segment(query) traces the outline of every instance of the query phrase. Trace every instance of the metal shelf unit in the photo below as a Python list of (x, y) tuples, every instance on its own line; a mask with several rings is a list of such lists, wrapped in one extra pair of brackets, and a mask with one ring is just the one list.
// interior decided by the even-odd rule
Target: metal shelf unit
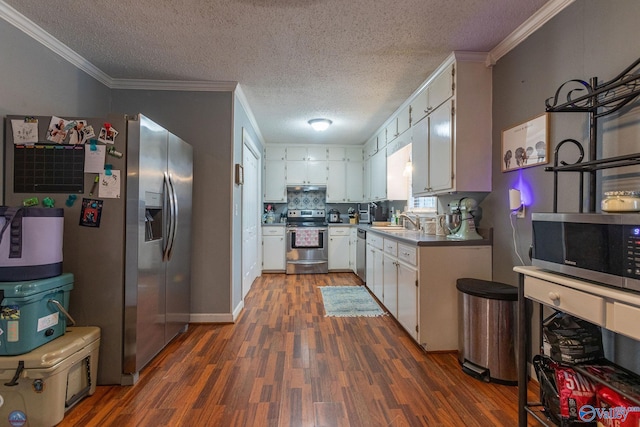
[[(554, 165), (544, 169), (554, 173), (554, 189), (553, 212), (557, 212), (558, 186), (558, 172), (575, 172), (580, 174), (579, 212), (583, 212), (584, 200), (584, 184), (587, 177), (589, 191), (588, 206), (589, 212), (596, 212), (596, 186), (598, 170), (638, 165), (640, 164), (640, 153), (603, 159), (597, 159), (597, 149), (598, 119), (619, 111), (637, 98), (640, 94), (640, 57), (614, 78), (599, 84), (597, 77), (590, 78), (589, 82), (578, 79), (573, 79), (566, 82), (559, 87), (554, 96), (546, 100), (546, 112), (551, 113), (559, 112), (582, 113), (589, 113), (589, 159), (583, 162), (584, 156), (584, 148), (581, 143), (573, 139), (566, 139), (558, 143), (554, 151)], [(577, 147), (580, 153), (578, 160), (573, 163), (568, 163), (563, 160), (559, 160), (560, 149), (569, 142)]]

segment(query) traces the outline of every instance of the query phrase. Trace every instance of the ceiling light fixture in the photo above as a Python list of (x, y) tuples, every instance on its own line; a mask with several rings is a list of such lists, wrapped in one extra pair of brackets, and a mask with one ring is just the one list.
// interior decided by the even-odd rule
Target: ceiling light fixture
[(323, 131), (327, 129), (332, 123), (332, 121), (328, 119), (325, 119), (319, 118), (317, 119), (313, 119), (308, 121), (308, 122), (312, 127), (315, 131)]

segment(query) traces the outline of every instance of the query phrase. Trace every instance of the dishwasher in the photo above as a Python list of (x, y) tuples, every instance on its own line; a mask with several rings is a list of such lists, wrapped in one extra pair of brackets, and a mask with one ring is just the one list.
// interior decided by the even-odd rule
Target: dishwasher
[(357, 233), (356, 259), (356, 274), (362, 281), (366, 283), (366, 230), (358, 228)]

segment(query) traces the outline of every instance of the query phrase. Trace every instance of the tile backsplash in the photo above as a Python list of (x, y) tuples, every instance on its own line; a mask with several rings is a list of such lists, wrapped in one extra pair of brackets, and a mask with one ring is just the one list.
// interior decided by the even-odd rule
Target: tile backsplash
[(309, 191), (295, 190), (287, 190), (287, 209), (325, 209), (326, 199), (326, 190), (313, 190)]

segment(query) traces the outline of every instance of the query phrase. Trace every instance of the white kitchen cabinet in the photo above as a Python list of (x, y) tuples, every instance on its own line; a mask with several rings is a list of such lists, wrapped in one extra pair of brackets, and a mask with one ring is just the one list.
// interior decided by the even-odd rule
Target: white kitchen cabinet
[(364, 184), (363, 174), (364, 172), (363, 161), (347, 161), (346, 166), (346, 179), (345, 183), (346, 187), (346, 202), (358, 203), (365, 201), (363, 188)]
[[(484, 280), (491, 280), (492, 270), (492, 247), (487, 245), (483, 246), (420, 246), (409, 244), (390, 236), (370, 231), (367, 235), (367, 286), (411, 336), (427, 351), (450, 351), (458, 349), (458, 302), (457, 279), (464, 277), (472, 277)], [(379, 264), (382, 265), (382, 271), (375, 271)]]
[(386, 161), (386, 150), (380, 150), (371, 158), (370, 183), (371, 188), (370, 192), (371, 200), (385, 200), (387, 195), (386, 182), (387, 178)]
[(385, 238), (383, 245), (383, 303), (391, 315), (392, 314), (396, 319), (398, 316), (398, 268), (397, 253), (398, 243), (394, 240)]
[(319, 185), (327, 185), (327, 160), (305, 160), (303, 161), (297, 160), (286, 161), (286, 183), (289, 185), (312, 184)]
[(419, 282), (419, 320), (418, 343), (427, 351), (449, 351), (458, 349), (458, 292), (456, 286), (458, 278), (469, 277), (484, 280), (491, 280), (492, 250), (491, 246), (447, 246), (441, 247), (426, 246), (419, 247), (418, 260)]
[(349, 147), (345, 148), (345, 160), (348, 162), (362, 162), (363, 160), (363, 151), (362, 147), (357, 146), (359, 147)]
[(411, 103), (411, 117), (412, 125), (414, 125), (425, 117), (447, 100), (453, 96), (454, 88), (454, 64), (450, 64), (437, 76), (429, 83), (427, 87), (414, 98)]
[[(484, 192), (491, 191), (491, 155), (492, 139), (491, 116), (491, 69), (485, 66), (484, 60), (459, 60), (463, 54), (455, 53), (449, 58), (455, 62), (445, 68), (442, 75), (446, 77), (447, 84), (435, 85), (441, 81), (437, 78), (433, 81), (434, 87), (428, 86), (429, 93), (435, 100), (426, 118), (413, 125), (413, 196), (424, 196), (455, 192)], [(454, 89), (450, 97), (448, 80), (452, 77)]]
[(386, 139), (386, 144), (388, 144), (397, 138), (398, 134), (398, 126), (397, 117), (396, 115), (386, 127), (385, 129)]
[(346, 161), (329, 161), (327, 169), (327, 187), (326, 198), (328, 203), (344, 203), (347, 198), (347, 170)]
[(363, 201), (368, 201), (372, 200), (371, 191), (371, 171), (372, 159), (368, 158), (364, 160), (363, 165)]
[(363, 148), (363, 151), (364, 159), (367, 159), (373, 156), (378, 150), (378, 136), (376, 135), (370, 139), (366, 142)]
[(265, 151), (263, 167), (264, 171), (263, 190), (263, 202), (286, 202), (286, 189), (285, 178), (286, 174), (285, 170), (286, 146), (273, 145), (265, 147)]
[(399, 260), (397, 268), (397, 281), (398, 309), (397, 320), (416, 341), (418, 340), (418, 272), (415, 266), (411, 265)]
[(357, 226), (351, 226), (350, 229), (350, 252), (349, 256), (350, 264), (350, 268), (353, 273), (357, 273), (357, 247), (358, 241), (357, 230)]
[(411, 113), (412, 109), (410, 105), (406, 105), (398, 114), (397, 119), (397, 135), (398, 137), (410, 128), (412, 122)]
[(418, 274), (416, 265), (417, 259), (417, 247), (399, 243), (391, 239), (384, 238), (384, 247), (383, 277), (384, 299), (385, 306), (390, 312), (414, 339), (418, 340)]
[(437, 108), (424, 120), (413, 126), (413, 134), (412, 155), (413, 161), (412, 194), (417, 195), (419, 194), (445, 192), (453, 189), (453, 127), (452, 102), (448, 101)]
[(363, 176), (362, 147), (329, 147), (328, 151), (330, 160), (327, 163), (327, 202), (334, 203), (360, 202), (364, 200), (363, 183)]
[(377, 298), (383, 302), (383, 238), (372, 233), (367, 233), (366, 242), (367, 251), (366, 256), (366, 285)]
[(350, 271), (351, 267), (350, 262), (350, 242), (351, 238), (350, 227), (342, 226), (329, 226), (328, 261), (328, 269), (331, 271)]
[(262, 272), (284, 272), (286, 268), (286, 262), (285, 257), (286, 253), (285, 236), (285, 226), (262, 226), (262, 249), (263, 253), (262, 262)]
[(286, 202), (286, 177), (285, 160), (270, 160), (266, 159), (264, 163), (264, 183), (263, 202)]
[(326, 185), (327, 181), (327, 148), (323, 146), (314, 146), (310, 147), (300, 146), (287, 146), (286, 151), (286, 185), (306, 185), (310, 184), (319, 185)]
[(286, 160), (291, 161), (312, 161), (327, 160), (327, 148), (323, 146), (286, 146)]

